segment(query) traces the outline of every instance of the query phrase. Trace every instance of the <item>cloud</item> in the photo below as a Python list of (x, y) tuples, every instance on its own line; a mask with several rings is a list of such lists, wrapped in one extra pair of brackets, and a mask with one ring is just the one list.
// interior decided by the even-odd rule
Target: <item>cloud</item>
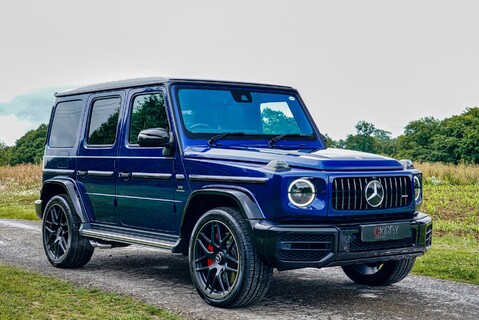
[(16, 115), (11, 114), (9, 115), (0, 115), (0, 141), (2, 141), (8, 145), (14, 145), (16, 140), (23, 136), (27, 131), (37, 127), (30, 122), (26, 120), (19, 120)]
[(28, 130), (35, 129), (41, 124), (49, 122), (51, 110), (54, 103), (54, 93), (66, 89), (57, 87), (37, 90), (27, 94), (17, 96), (7, 103), (0, 103), (0, 142), (4, 142), (8, 145), (14, 145), (16, 140), (23, 136)]
[(50, 116), (50, 112), (54, 102), (54, 93), (60, 89), (58, 88), (48, 88), (46, 89), (37, 90), (28, 94), (17, 96), (7, 103), (0, 103), (0, 115), (7, 115), (14, 114), (19, 120), (26, 120), (36, 124), (47, 123)]

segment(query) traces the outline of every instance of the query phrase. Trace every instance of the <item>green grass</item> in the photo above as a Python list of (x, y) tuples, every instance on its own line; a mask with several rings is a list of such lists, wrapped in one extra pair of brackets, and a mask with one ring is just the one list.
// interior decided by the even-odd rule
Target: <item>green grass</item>
[(180, 317), (169, 313), (163, 310), (143, 303), (124, 295), (80, 288), (75, 287), (73, 283), (29, 272), (13, 267), (0, 265), (0, 319), (103, 319), (181, 319)]
[(452, 234), (465, 237), (474, 237), (479, 241), (479, 185), (463, 185), (459, 186), (455, 185), (441, 184), (443, 185), (426, 185), (424, 188), (424, 202), (421, 209), (432, 217), (434, 222), (434, 228), (435, 236), (446, 234)]
[(479, 241), (472, 237), (461, 237), (449, 234), (433, 238), (433, 248), (425, 255), (417, 260), (412, 273), (443, 279), (470, 283), (479, 285)]
[(34, 194), (15, 195), (4, 193), (0, 197), (0, 218), (18, 219), (33, 220), (39, 220), (35, 213), (33, 204), (35, 200), (39, 198), (39, 194), (32, 195)]

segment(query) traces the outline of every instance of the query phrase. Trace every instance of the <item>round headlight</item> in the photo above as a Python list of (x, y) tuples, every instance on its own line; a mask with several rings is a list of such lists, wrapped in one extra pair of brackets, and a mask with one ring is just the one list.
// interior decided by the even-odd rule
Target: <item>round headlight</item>
[(414, 183), (415, 201), (417, 202), (421, 200), (422, 189), (422, 185), (421, 180), (419, 176), (414, 176)]
[(316, 192), (315, 188), (311, 181), (304, 179), (297, 179), (291, 183), (288, 189), (288, 198), (290, 202), (296, 206), (301, 207), (305, 207), (309, 205), (313, 202), (315, 198)]

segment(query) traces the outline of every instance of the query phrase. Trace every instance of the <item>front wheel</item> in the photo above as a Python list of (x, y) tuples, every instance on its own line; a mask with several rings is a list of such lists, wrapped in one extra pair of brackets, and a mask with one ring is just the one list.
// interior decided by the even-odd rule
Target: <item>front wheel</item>
[(219, 307), (237, 307), (249, 305), (261, 299), (268, 289), (272, 274), (272, 269), (263, 264), (253, 247), (245, 220), (236, 208), (216, 208), (207, 212), (197, 221), (190, 240), (189, 251), (189, 264), (191, 277), (199, 294), (207, 303)]
[(82, 237), (79, 232), (80, 223), (79, 218), (75, 212), (71, 203), (70, 198), (66, 195), (56, 195), (50, 199), (46, 206), (42, 222), (43, 244), (45, 252), (50, 263), (56, 267), (65, 268), (71, 268), (80, 267), (86, 264), (90, 259), (94, 250), (87, 238)]
[(407, 259), (389, 261), (382, 263), (365, 264), (346, 266), (342, 267), (343, 270), (348, 277), (355, 282), (361, 284), (377, 286), (388, 285), (401, 281), (408, 275), (414, 266), (415, 258)]

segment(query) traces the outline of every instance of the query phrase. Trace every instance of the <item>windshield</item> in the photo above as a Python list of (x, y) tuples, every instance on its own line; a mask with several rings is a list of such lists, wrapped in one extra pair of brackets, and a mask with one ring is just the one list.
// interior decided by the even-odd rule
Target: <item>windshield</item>
[(296, 96), (292, 94), (276, 93), (242, 89), (220, 89), (180, 87), (177, 91), (177, 99), (181, 112), (182, 120), (190, 136), (227, 133), (237, 133), (250, 134), (257, 137), (263, 135), (275, 136), (280, 135), (313, 136), (313, 129)]

